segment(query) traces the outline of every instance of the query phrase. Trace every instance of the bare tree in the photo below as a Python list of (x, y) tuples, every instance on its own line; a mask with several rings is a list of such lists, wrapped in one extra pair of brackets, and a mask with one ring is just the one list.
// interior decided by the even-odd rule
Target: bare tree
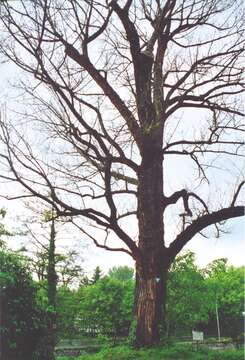
[[(207, 200), (212, 187), (211, 167), (220, 166), (220, 157), (238, 159), (241, 155), (243, 126), (240, 95), (243, 89), (242, 74), (242, 5), (240, 1), (210, 0), (150, 0), (105, 1), (75, 0), (38, 0), (34, 2), (6, 2), (1, 5), (1, 53), (32, 76), (32, 84), (23, 84), (33, 106), (25, 109), (22, 119), (26, 119), (25, 131), (32, 129), (28, 136), (21, 133), (19, 123), (2, 119), (2, 142), (6, 150), (1, 155), (2, 166), (1, 177), (21, 184), (26, 193), (14, 196), (36, 196), (49, 203), (60, 217), (67, 217), (100, 248), (112, 251), (122, 251), (132, 256), (136, 263), (136, 292), (135, 299), (136, 345), (151, 345), (159, 341), (159, 332), (166, 295), (166, 285), (168, 269), (173, 260), (189, 240), (212, 224), (219, 230), (219, 223), (243, 215), (244, 207), (237, 204), (243, 182), (236, 178), (232, 188), (227, 188), (223, 204)], [(179, 157), (192, 163), (197, 167), (199, 184), (194, 179), (191, 188), (176, 189), (171, 195), (167, 189), (168, 159), (175, 163)], [(181, 222), (175, 221), (176, 234), (169, 246), (165, 235), (166, 219), (170, 206), (178, 211), (182, 205)], [(103, 243), (97, 229), (105, 229), (106, 236)], [(133, 220), (138, 231), (133, 233)], [(87, 219), (84, 225), (80, 219)]]

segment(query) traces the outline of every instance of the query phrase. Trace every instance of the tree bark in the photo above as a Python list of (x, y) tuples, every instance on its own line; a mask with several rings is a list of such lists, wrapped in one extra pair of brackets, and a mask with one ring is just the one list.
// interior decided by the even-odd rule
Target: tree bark
[(164, 303), (166, 298), (166, 286), (168, 267), (168, 262), (166, 250), (164, 243), (163, 212), (163, 206), (162, 202), (163, 194), (163, 168), (161, 152), (161, 128), (153, 131), (145, 139), (142, 155), (142, 161), (138, 177), (139, 181), (138, 190), (138, 205), (139, 239), (140, 256), (136, 263), (136, 280), (135, 303), (136, 333), (136, 346), (149, 346), (159, 342), (159, 325), (163, 324), (162, 319)]
[(137, 265), (136, 276), (136, 290), (135, 303), (136, 331), (136, 337), (135, 344), (137, 347), (144, 346), (151, 346), (158, 343), (160, 339), (160, 329), (164, 324), (164, 306), (166, 298), (167, 269), (163, 266), (158, 269), (158, 271), (151, 266), (148, 267), (149, 274), (142, 273), (141, 267)]

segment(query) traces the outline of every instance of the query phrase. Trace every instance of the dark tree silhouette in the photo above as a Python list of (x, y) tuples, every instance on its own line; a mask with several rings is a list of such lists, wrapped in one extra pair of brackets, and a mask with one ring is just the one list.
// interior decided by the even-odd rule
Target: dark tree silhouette
[[(132, 256), (136, 263), (136, 292), (135, 299), (136, 345), (151, 345), (159, 341), (159, 326), (162, 322), (168, 269), (173, 260), (190, 239), (212, 224), (219, 230), (219, 223), (243, 215), (244, 207), (237, 204), (240, 191), (244, 182), (235, 179), (234, 187), (227, 186), (223, 204), (219, 201), (208, 201), (207, 183), (212, 188), (211, 166), (220, 166), (220, 157), (237, 159), (241, 154), (243, 124), (239, 96), (242, 91), (242, 5), (241, 1), (203, 0), (150, 0), (105, 1), (75, 0), (38, 0), (34, 2), (4, 2), (1, 6), (1, 53), (32, 77), (32, 84), (22, 84), (29, 95), (28, 104), (22, 118), (26, 120), (24, 131), (31, 130), (28, 136), (21, 133), (19, 121), (8, 121), (2, 116), (2, 141), (6, 151), (1, 153), (2, 168), (1, 177), (21, 184), (27, 192), (14, 196), (35, 196), (49, 203), (60, 217), (67, 217), (100, 248), (112, 251), (122, 251)], [(174, 166), (177, 157), (194, 163), (199, 173), (200, 187), (194, 179), (191, 188), (176, 189), (171, 195), (167, 187), (167, 177), (169, 173), (167, 162), (170, 157)], [(177, 213), (181, 206), (182, 199), (181, 223), (175, 221), (176, 237), (169, 245), (164, 231), (168, 224), (165, 216), (172, 205)], [(97, 230), (88, 227), (89, 223), (105, 230), (106, 236), (103, 242)], [(126, 221), (130, 216), (139, 230), (135, 235), (132, 226)], [(173, 180), (180, 175), (177, 168)], [(117, 237), (123, 245), (118, 247)], [(86, 219), (85, 225), (80, 219)]]

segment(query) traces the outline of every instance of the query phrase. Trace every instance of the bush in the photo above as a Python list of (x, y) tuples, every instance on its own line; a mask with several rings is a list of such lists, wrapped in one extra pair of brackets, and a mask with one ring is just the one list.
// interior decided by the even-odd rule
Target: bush
[(57, 337), (60, 339), (71, 339), (75, 337), (79, 330), (76, 327), (76, 320), (78, 309), (78, 297), (75, 292), (68, 288), (63, 286), (57, 289), (56, 300), (57, 322)]
[(79, 290), (80, 300), (78, 318), (80, 318), (80, 322), (77, 322), (77, 326), (86, 333), (87, 328), (92, 328), (104, 335), (115, 337), (118, 336), (127, 336), (129, 331), (130, 323), (132, 319), (133, 290), (134, 284), (132, 280), (121, 282), (112, 278), (105, 277), (105, 278), (98, 280), (95, 284), (83, 287)]
[[(212, 351), (207, 349), (201, 348), (196, 350), (190, 345), (184, 345), (176, 344), (178, 345), (167, 347), (157, 347), (150, 349), (145, 349), (143, 348), (138, 350), (132, 349), (126, 346), (122, 346), (107, 348), (102, 349), (98, 354), (88, 355), (76, 358), (76, 360), (243, 360), (243, 350)], [(64, 358), (60, 358), (57, 360), (69, 360)]]
[(243, 350), (228, 350), (224, 351), (221, 351), (211, 352), (208, 357), (207, 360), (244, 360), (244, 354)]
[(29, 271), (27, 263), (24, 258), (14, 253), (7, 250), (0, 250), (0, 306), (2, 315), (0, 318), (0, 334), (2, 347), (1, 352), (1, 360), (32, 360), (33, 358), (40, 333), (42, 313), (36, 302), (36, 288)]

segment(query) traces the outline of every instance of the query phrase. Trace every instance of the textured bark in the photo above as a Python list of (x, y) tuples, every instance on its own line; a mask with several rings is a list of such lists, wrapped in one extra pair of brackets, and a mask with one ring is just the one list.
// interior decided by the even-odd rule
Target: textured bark
[(166, 297), (166, 292), (167, 272), (163, 266), (157, 271), (152, 268), (148, 269), (150, 275), (142, 274), (140, 265), (137, 269), (136, 282), (135, 314), (137, 323), (136, 328), (136, 346), (150, 346), (159, 342), (160, 328), (164, 323), (164, 305)]
[(152, 345), (159, 341), (159, 325), (162, 324), (162, 314), (163, 306), (166, 295), (166, 290), (167, 272), (168, 264), (164, 242), (163, 213), (162, 199), (163, 193), (163, 175), (161, 151), (161, 129), (157, 129), (150, 132), (152, 133), (145, 138), (141, 167), (139, 175), (138, 198), (139, 243), (140, 257), (136, 263), (136, 282), (135, 303), (136, 331), (136, 346)]

